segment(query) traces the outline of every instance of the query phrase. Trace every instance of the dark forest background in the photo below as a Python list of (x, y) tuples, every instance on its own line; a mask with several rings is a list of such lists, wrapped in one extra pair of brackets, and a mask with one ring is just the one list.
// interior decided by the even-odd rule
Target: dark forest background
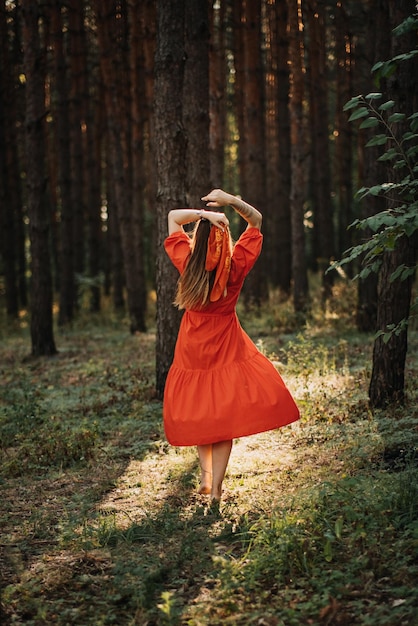
[[(353, 96), (376, 91), (373, 65), (416, 47), (416, 31), (396, 39), (392, 30), (415, 11), (414, 1), (366, 0), (155, 0), (0, 0), (0, 303), (9, 319), (18, 319), (21, 310), (30, 309), (32, 355), (55, 354), (54, 317), (61, 328), (71, 324), (83, 306), (96, 313), (110, 298), (115, 310), (127, 310), (131, 333), (145, 332), (150, 292), (157, 296), (157, 391), (162, 394), (180, 319), (171, 304), (177, 276), (163, 252), (167, 211), (176, 206), (202, 206), (200, 197), (216, 186), (241, 195), (263, 213), (264, 251), (245, 286), (245, 306), (259, 308), (273, 290), (290, 299), (303, 325), (310, 313), (309, 275), (320, 275), (324, 311), (339, 274), (325, 270), (350, 247), (364, 239), (366, 233), (347, 228), (355, 219), (369, 216), (386, 209), (386, 199), (370, 195), (360, 202), (354, 199), (357, 188), (382, 182), (388, 176), (386, 164), (377, 162), (379, 148), (365, 148), (375, 130), (351, 122), (344, 106)], [(401, 284), (401, 293), (383, 291), (375, 272), (359, 283), (356, 318), (359, 331), (374, 331), (408, 316), (413, 278)], [(403, 394), (403, 371), (407, 344), (405, 331), (387, 341), (378, 338), (375, 404)], [(409, 115), (417, 110), (417, 61), (413, 57), (402, 74), (378, 86)], [(402, 245), (394, 267), (414, 257), (409, 240)], [(345, 278), (353, 276), (355, 268), (345, 265)], [(235, 219), (232, 230), (237, 238), (241, 225)]]

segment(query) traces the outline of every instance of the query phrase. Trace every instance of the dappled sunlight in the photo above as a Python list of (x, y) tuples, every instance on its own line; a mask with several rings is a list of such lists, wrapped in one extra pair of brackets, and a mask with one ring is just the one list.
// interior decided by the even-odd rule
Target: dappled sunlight
[[(116, 485), (96, 507), (99, 512), (107, 513), (111, 512), (115, 514), (118, 521), (124, 526), (130, 520), (138, 521), (143, 516), (154, 516), (159, 507), (168, 497), (181, 490), (181, 475), (190, 473), (196, 464), (196, 460), (188, 448), (178, 453), (175, 449), (168, 451), (163, 451), (164, 445), (162, 441), (162, 452), (151, 452), (146, 454), (143, 460), (132, 459), (127, 466), (123, 474), (119, 477)], [(191, 489), (184, 488), (184, 498)]]
[[(317, 532), (308, 525), (317, 514), (316, 498), (328, 488), (337, 500), (348, 492), (343, 519), (339, 507), (335, 515), (343, 530), (341, 539), (335, 538), (327, 550), (338, 550), (341, 540), (351, 540), (349, 515), (363, 516), (364, 506), (354, 510), (349, 489), (357, 490), (368, 504), (363, 485), (381, 478), (390, 486), (390, 470), (406, 464), (416, 430), (413, 383), (416, 372), (416, 333), (411, 335), (408, 376), (411, 400), (404, 411), (372, 414), (367, 403), (370, 352), (362, 335), (337, 335), (329, 328), (310, 327), (287, 338), (252, 333), (259, 346), (280, 372), (301, 411), (301, 421), (285, 427), (234, 441), (219, 512), (210, 509), (208, 496), (198, 495), (199, 473), (196, 449), (169, 446), (164, 437), (161, 402), (154, 400), (155, 335), (128, 336), (121, 329), (110, 326), (77, 329), (60, 337), (60, 354), (52, 359), (23, 360), (25, 346), (19, 336), (2, 344), (3, 375), (0, 408), (8, 408), (9, 419), (3, 432), (10, 442), (3, 452), (3, 544), (0, 555), (9, 612), (19, 620), (24, 612), (53, 620), (58, 613), (70, 623), (96, 623), (97, 617), (112, 613), (115, 623), (145, 623), (178, 612), (186, 623), (220, 623), (229, 595), (228, 567), (235, 567), (234, 576), (278, 550), (277, 545), (261, 544), (259, 556), (245, 557), (252, 543), (277, 527), (277, 541), (299, 532)], [(317, 552), (311, 553), (311, 534), (303, 535), (289, 555), (289, 559), (302, 545), (313, 560), (318, 559), (320, 576), (339, 563), (321, 563), (325, 530), (319, 527)], [(269, 601), (278, 602), (273, 588)], [(370, 515), (358, 524), (372, 523)], [(248, 598), (242, 593), (242, 611)], [(208, 602), (213, 613), (205, 613)]]

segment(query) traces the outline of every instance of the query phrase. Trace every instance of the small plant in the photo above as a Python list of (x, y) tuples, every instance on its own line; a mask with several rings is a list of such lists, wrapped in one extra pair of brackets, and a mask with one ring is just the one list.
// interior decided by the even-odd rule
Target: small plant
[[(354, 110), (348, 121), (362, 119), (359, 129), (381, 126), (384, 132), (376, 134), (365, 146), (385, 146), (385, 151), (377, 160), (391, 162), (393, 169), (405, 169), (405, 177), (399, 182), (385, 182), (369, 187), (363, 187), (358, 190), (356, 196), (360, 200), (370, 195), (390, 197), (395, 207), (363, 219), (355, 220), (351, 226), (361, 230), (369, 229), (374, 233), (370, 239), (346, 251), (342, 260), (333, 263), (331, 267), (338, 267), (351, 262), (364, 254), (363, 268), (355, 278), (366, 278), (371, 272), (380, 270), (383, 251), (394, 249), (399, 238), (405, 235), (412, 236), (418, 229), (418, 167), (416, 160), (418, 153), (418, 112), (408, 117), (410, 129), (399, 138), (395, 128), (396, 124), (406, 119), (405, 113), (391, 112), (396, 103), (392, 99), (377, 106), (376, 101), (382, 98), (382, 93), (375, 92), (365, 96), (361, 95), (354, 97), (345, 105), (344, 110)], [(408, 268), (401, 265), (393, 274), (391, 280), (403, 280), (414, 273), (416, 266)]]
[[(361, 258), (362, 267), (354, 278), (364, 279), (372, 272), (379, 273), (385, 251), (393, 251), (403, 237), (415, 237), (418, 230), (418, 111), (408, 115), (394, 110), (396, 104), (394, 100), (389, 100), (379, 103), (383, 96), (382, 92), (373, 92), (366, 95), (357, 95), (345, 104), (344, 110), (351, 112), (349, 122), (361, 121), (359, 129), (380, 129), (367, 143), (366, 147), (378, 146), (382, 148), (382, 154), (378, 157), (378, 161), (387, 163), (392, 170), (401, 172), (396, 181), (390, 180), (367, 187), (360, 187), (355, 196), (360, 200), (370, 196), (381, 196), (390, 202), (390, 208), (365, 218), (355, 220), (350, 226), (362, 231), (371, 231), (372, 235), (361, 243), (345, 251), (341, 259), (332, 263), (327, 271), (338, 268)], [(400, 63), (407, 61), (418, 54), (417, 49), (398, 55), (389, 60), (376, 63), (372, 69), (379, 84), (381, 78), (387, 78), (393, 74)], [(379, 330), (375, 338), (381, 336), (386, 344), (393, 334), (398, 335), (407, 330), (409, 318), (413, 316), (418, 308), (418, 296), (411, 307), (408, 319), (403, 319), (396, 324), (389, 324), (385, 330)], [(402, 263), (391, 273), (390, 282), (403, 281), (414, 275), (417, 269), (416, 262), (409, 265)], [(414, 15), (405, 20), (395, 31), (398, 36), (417, 28), (418, 17)]]
[(173, 625), (178, 623), (178, 620), (181, 613), (179, 610), (178, 602), (176, 600), (174, 592), (170, 591), (165, 591), (161, 593), (161, 602), (157, 605), (162, 614), (160, 623), (169, 626)]

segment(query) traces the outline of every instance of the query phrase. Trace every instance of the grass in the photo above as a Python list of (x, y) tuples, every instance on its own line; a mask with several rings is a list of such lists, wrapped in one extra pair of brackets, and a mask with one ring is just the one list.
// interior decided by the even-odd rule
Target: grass
[(356, 333), (351, 321), (353, 293), (351, 287), (343, 286), (325, 314), (316, 308), (308, 325), (301, 329), (288, 303), (275, 298), (261, 313), (240, 311), (241, 322), (258, 346), (277, 365), (302, 410), (302, 420), (294, 426), (235, 441), (220, 511), (211, 509), (204, 496), (197, 495), (198, 468), (194, 449), (169, 447), (164, 438), (160, 404), (154, 396), (154, 333), (130, 336), (124, 323), (106, 312), (94, 320), (80, 318), (71, 330), (56, 332), (59, 355), (50, 359), (28, 359), (29, 339), (24, 316), (18, 326), (2, 324), (0, 355), (0, 485), (2, 494), (0, 560), (2, 623), (37, 625), (237, 625), (282, 626), (317, 625), (412, 626), (418, 623), (418, 572), (417, 363), (418, 332), (411, 332), (407, 371), (407, 400), (405, 406), (372, 413), (366, 401), (371, 365), (372, 338)]

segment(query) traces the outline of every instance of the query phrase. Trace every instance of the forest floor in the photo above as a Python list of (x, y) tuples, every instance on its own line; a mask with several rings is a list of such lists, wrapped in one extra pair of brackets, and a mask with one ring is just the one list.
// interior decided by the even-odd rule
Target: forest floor
[(155, 333), (128, 335), (126, 323), (109, 314), (77, 321), (71, 330), (56, 332), (58, 354), (52, 358), (29, 359), (30, 344), (25, 315), (17, 326), (0, 324), (0, 399), (1, 471), (0, 547), (1, 623), (39, 625), (221, 625), (295, 626), (316, 625), (412, 626), (418, 624), (418, 391), (418, 331), (411, 330), (406, 375), (406, 405), (372, 413), (366, 399), (371, 369), (372, 337), (359, 334), (353, 326), (352, 293), (346, 286), (329, 309), (299, 329), (288, 304), (275, 301), (260, 313), (240, 313), (241, 323), (261, 350), (277, 365), (300, 407), (302, 418), (296, 425), (235, 441), (219, 511), (210, 507), (207, 497), (196, 494), (199, 472), (194, 448), (171, 448), (164, 438), (161, 403), (155, 399)]

